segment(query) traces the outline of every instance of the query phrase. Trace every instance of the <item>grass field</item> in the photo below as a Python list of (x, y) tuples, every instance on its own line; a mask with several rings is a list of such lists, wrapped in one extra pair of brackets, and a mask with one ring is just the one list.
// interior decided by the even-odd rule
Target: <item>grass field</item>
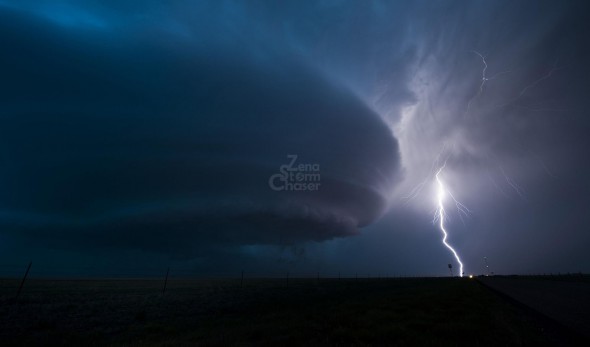
[(134, 346), (185, 345), (405, 345), (451, 346), (556, 345), (565, 342), (563, 333), (546, 326), (527, 311), (504, 300), (474, 280), (453, 278), (425, 278), (421, 279), (290, 279), (247, 279), (240, 288), (240, 280), (170, 280), (165, 295), (162, 295), (162, 280), (29, 280), (18, 300), (14, 299), (19, 280), (0, 280), (0, 345), (130, 345)]

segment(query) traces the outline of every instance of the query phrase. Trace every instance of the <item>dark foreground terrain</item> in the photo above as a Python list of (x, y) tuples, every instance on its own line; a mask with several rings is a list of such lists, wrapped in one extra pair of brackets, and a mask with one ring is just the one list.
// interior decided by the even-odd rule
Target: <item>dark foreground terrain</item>
[(480, 277), (481, 283), (505, 296), (538, 312), (581, 334), (590, 333), (590, 280), (585, 276), (548, 276), (528, 277), (506, 276)]
[(171, 280), (162, 296), (162, 280), (28, 280), (18, 301), (14, 299), (19, 280), (0, 280), (0, 345), (110, 345), (155, 346), (196, 345), (425, 345), (435, 346), (448, 345), (491, 346), (584, 345), (583, 338), (525, 308), (511, 302), (474, 279), (427, 278), (423, 279), (299, 279), (245, 280), (241, 288), (239, 280)]

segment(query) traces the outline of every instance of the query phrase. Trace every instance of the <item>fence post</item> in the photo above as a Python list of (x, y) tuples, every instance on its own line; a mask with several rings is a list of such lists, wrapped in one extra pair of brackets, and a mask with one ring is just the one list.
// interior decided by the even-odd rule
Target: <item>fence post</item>
[(30, 269), (32, 265), (32, 261), (30, 262), (29, 262), (28, 266), (21, 282), (19, 287), (15, 298), (18, 298), (21, 292)]
[(168, 266), (165, 278), (164, 287), (163, 285), (162, 295), (164, 295), (167, 285), (168, 278), (169, 276), (169, 272), (170, 268)]

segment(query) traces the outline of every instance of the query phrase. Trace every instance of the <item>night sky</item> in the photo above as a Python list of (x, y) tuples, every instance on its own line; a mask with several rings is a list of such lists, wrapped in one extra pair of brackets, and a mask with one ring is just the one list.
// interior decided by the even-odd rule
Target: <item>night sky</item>
[[(437, 205), (436, 171), (446, 162), (440, 176), (451, 195), (470, 210), (461, 215), (448, 193), (445, 201), (447, 238), (463, 260), (466, 273), (485, 273), (484, 256), (493, 272), (507, 274), (590, 272), (590, 7), (581, 1), (180, 1), (0, 0), (0, 276), (17, 276), (32, 259), (32, 276), (157, 275), (170, 266), (173, 275), (236, 276), (243, 270), (248, 274), (277, 275), (288, 272), (295, 275), (392, 276), (448, 275), (448, 262), (458, 268), (452, 253), (441, 243), (442, 233), (433, 219)], [(289, 165), (303, 175), (306, 190), (291, 190), (280, 178)]]

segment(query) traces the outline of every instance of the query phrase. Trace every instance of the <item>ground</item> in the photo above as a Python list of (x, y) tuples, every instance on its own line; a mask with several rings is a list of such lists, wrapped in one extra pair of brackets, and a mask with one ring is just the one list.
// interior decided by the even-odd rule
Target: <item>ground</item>
[(0, 345), (107, 345), (111, 346), (236, 345), (406, 345), (449, 346), (560, 345), (581, 343), (570, 338), (567, 331), (539, 317), (534, 313), (505, 299), (475, 279), (433, 278), (375, 279), (247, 279), (241, 284), (239, 279), (211, 280), (170, 280), (164, 293), (162, 280), (28, 280), (19, 298), (14, 299), (20, 281), (13, 279), (0, 279)]

